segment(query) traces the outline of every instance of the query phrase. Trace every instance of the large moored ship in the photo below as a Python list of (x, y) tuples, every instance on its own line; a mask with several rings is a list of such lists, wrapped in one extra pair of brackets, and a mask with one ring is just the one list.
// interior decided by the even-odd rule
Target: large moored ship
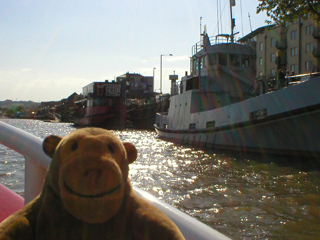
[(315, 73), (302, 76), (295, 76), (291, 81), (288, 77), (286, 85), (268, 92), (262, 81), (255, 78), (254, 62), (253, 58), (254, 52), (249, 46), (236, 43), (233, 35), (221, 35), (211, 38), (204, 31), (202, 43), (194, 45), (191, 61), (191, 74), (182, 77), (180, 87), (180, 93), (171, 97), (168, 112), (157, 114), (155, 127), (157, 134), (161, 137), (187, 144), (225, 149), (228, 149), (297, 155), (302, 156), (318, 156), (320, 152), (320, 143), (317, 139), (320, 135), (319, 123), (320, 119), (320, 79), (319, 74)]

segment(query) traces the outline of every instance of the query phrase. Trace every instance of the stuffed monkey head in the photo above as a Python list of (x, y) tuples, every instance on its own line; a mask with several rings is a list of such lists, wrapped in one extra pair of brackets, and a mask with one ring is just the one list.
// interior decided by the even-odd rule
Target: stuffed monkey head
[(43, 143), (44, 152), (53, 159), (52, 160), (46, 178), (45, 185), (49, 185), (60, 198), (64, 206), (70, 214), (82, 221), (89, 223), (102, 223), (107, 221), (119, 212), (128, 182), (128, 165), (137, 159), (137, 151), (134, 145), (126, 142), (122, 142), (113, 134), (106, 130), (98, 128), (84, 128), (75, 131), (63, 138), (55, 135), (48, 136)]

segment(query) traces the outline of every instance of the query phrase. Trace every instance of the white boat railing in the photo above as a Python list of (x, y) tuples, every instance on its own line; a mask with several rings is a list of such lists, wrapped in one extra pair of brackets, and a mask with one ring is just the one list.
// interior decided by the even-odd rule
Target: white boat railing
[[(37, 196), (41, 191), (46, 172), (51, 160), (42, 150), (42, 144), (43, 140), (31, 134), (0, 121), (0, 143), (10, 148), (23, 155), (25, 159), (25, 203), (27, 203)], [(187, 240), (203, 240), (226, 239), (231, 239), (184, 213), (165, 203), (160, 201), (150, 194), (135, 187), (134, 186), (135, 193), (149, 202), (167, 214), (177, 225)]]
[(42, 144), (43, 140), (31, 134), (0, 121), (0, 143), (10, 148), (23, 155), (25, 159), (25, 191), (24, 193), (25, 203), (29, 202), (40, 193), (45, 176), (49, 165), (52, 160), (42, 151)]

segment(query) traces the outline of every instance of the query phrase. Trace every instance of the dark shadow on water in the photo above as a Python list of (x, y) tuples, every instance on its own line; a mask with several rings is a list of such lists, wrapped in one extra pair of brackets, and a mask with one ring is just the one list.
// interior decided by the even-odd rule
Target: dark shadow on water
[(202, 150), (207, 154), (211, 154), (224, 155), (225, 157), (233, 159), (237, 161), (245, 161), (249, 160), (264, 164), (275, 164), (280, 167), (289, 167), (294, 168), (298, 170), (307, 172), (312, 171), (320, 171), (320, 157), (314, 157), (292, 156), (288, 155), (270, 154), (266, 154), (255, 152), (247, 152), (231, 150), (213, 149), (206, 148), (202, 147), (196, 147), (189, 145), (184, 145), (176, 143), (175, 146), (189, 147), (193, 149)]
[(293, 156), (286, 156), (269, 154), (267, 155), (256, 153), (245, 153), (247, 154), (239, 153), (229, 153), (233, 155), (238, 155), (239, 158), (247, 158), (261, 163), (274, 164), (275, 164), (281, 167), (289, 167), (294, 168), (298, 170), (305, 171), (319, 171), (320, 169), (320, 159), (318, 158), (309, 157)]

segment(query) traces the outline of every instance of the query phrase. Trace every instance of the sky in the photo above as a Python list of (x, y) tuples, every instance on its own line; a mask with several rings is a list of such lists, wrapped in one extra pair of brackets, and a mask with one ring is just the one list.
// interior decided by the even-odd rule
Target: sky
[[(112, 80), (126, 72), (139, 73), (145, 76), (153, 76), (153, 68), (155, 75), (154, 89), (159, 92), (160, 88), (160, 54), (173, 54), (173, 56), (162, 56), (162, 89), (165, 94), (170, 91), (169, 75), (175, 73), (181, 78), (190, 67), (191, 47), (200, 41), (200, 24), (202, 32), (205, 24), (209, 36), (213, 36), (219, 33), (230, 33), (230, 15), (229, 0), (113, 0), (0, 0), (0, 101), (8, 99), (16, 101), (58, 101), (69, 96), (73, 93), (82, 93), (82, 88), (92, 82), (101, 82), (107, 80)], [(259, 0), (236, 0), (236, 5), (231, 12), (236, 20), (235, 32), (239, 32), (235, 38), (242, 37), (254, 30), (266, 24), (267, 17), (265, 13), (256, 14), (256, 10)]]

